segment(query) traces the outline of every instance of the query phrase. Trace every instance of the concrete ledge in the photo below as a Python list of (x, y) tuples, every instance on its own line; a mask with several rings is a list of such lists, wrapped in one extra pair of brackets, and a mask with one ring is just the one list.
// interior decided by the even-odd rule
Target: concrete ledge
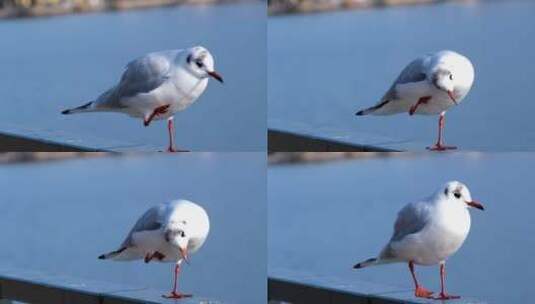
[(21, 136), (9, 134), (0, 134), (0, 152), (37, 152), (41, 151), (54, 152), (96, 152), (102, 150), (92, 149), (71, 145), (63, 144), (45, 140), (36, 139), (28, 137)]
[[(288, 270), (269, 270), (268, 281), (268, 297), (270, 301), (275, 301), (289, 302), (293, 304), (370, 304), (427, 303), (432, 304), (441, 303), (441, 301), (430, 299), (415, 298), (413, 295), (413, 290), (403, 288), (360, 281), (345, 281), (339, 278), (312, 275)], [(467, 297), (456, 300), (448, 300), (447, 304), (482, 304), (487, 302)]]
[[(85, 280), (63, 276), (52, 276), (41, 273), (14, 269), (0, 269), (0, 301), (3, 299), (10, 301), (21, 301), (26, 303), (39, 304), (47, 304), (51, 303), (58, 304), (131, 304), (145, 303), (149, 304), (158, 303), (177, 303), (177, 301), (163, 298), (162, 295), (166, 292), (147, 288), (136, 288), (111, 283)], [(179, 300), (180, 304), (222, 304), (223, 302), (211, 299), (199, 297)]]
[(358, 145), (322, 138), (279, 130), (269, 129), (268, 132), (268, 150), (271, 152), (321, 152), (396, 152), (397, 150), (365, 145)]
[(23, 151), (28, 152), (39, 152), (43, 151), (50, 152), (119, 152), (134, 151), (138, 152), (155, 151), (159, 151), (163, 148), (145, 143), (139, 143), (129, 142), (122, 139), (116, 139), (102, 138), (95, 136), (86, 136), (82, 139), (75, 134), (63, 130), (39, 129), (28, 128), (24, 126), (5, 123), (0, 123), (0, 152), (12, 151), (17, 152)]

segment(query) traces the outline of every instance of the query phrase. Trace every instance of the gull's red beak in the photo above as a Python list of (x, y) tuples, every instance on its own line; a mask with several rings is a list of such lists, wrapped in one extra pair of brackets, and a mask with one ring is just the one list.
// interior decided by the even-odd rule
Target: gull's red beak
[(484, 210), (484, 208), (482, 204), (476, 201), (469, 201), (471, 202), (467, 202), (465, 203), (471, 207), (476, 208), (480, 210)]
[(456, 106), (457, 104), (457, 100), (456, 102), (455, 96), (454, 96), (452, 91), (447, 91), (447, 93), (448, 95), (455, 104)]
[(208, 74), (209, 75), (213, 78), (222, 83), (224, 83), (222, 76), (220, 75), (215, 71), (211, 71), (207, 72)]
[(180, 254), (186, 263), (188, 264), (190, 263), (189, 261), (187, 249), (179, 248)]

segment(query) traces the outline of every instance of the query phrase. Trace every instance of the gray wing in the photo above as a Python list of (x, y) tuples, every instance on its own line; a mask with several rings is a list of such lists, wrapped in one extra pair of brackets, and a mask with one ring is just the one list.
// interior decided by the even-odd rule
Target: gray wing
[(127, 65), (125, 70), (117, 87), (118, 98), (134, 96), (141, 93), (147, 93), (161, 86), (165, 81), (169, 79), (175, 58), (181, 50), (176, 50), (174, 51), (167, 51), (152, 53), (132, 61)]
[(160, 205), (153, 207), (146, 211), (138, 220), (127, 236), (123, 243), (121, 247), (130, 247), (132, 244), (132, 237), (133, 233), (141, 231), (146, 231), (157, 230), (162, 227), (161, 220), (161, 215), (164, 210), (162, 210), (163, 206)]
[(425, 66), (424, 64), (427, 56), (413, 60), (410, 64), (405, 67), (389, 89), (385, 94), (381, 100), (381, 102), (387, 101), (391, 100), (396, 99), (396, 94), (395, 89), (398, 84), (401, 84), (422, 81), (426, 79)]
[(423, 202), (418, 202), (416, 203), (412, 203), (407, 205), (399, 211), (397, 219), (394, 226), (394, 231), (392, 237), (390, 241), (398, 241), (402, 239), (406, 236), (420, 231), (426, 226), (429, 221), (429, 217), (430, 213), (428, 204)]

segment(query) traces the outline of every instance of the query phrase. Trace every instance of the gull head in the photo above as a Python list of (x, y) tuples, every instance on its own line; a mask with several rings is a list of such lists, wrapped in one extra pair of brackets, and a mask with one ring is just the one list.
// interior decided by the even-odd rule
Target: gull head
[(453, 71), (452, 71), (446, 67), (441, 66), (436, 69), (431, 73), (430, 78), (430, 82), (439, 90), (446, 92), (452, 101), (457, 105), (457, 100), (455, 94), (456, 76)]
[(181, 258), (189, 264), (188, 251), (189, 244), (190, 238), (190, 234), (188, 230), (187, 222), (184, 220), (177, 222), (172, 222), (168, 227), (165, 232), (165, 240), (176, 247), (177, 247)]
[(445, 50), (439, 52), (434, 55), (427, 74), (427, 78), (430, 83), (439, 90), (444, 91), (449, 97), (453, 103), (458, 104), (466, 95), (471, 88), (474, 80), (475, 72), (472, 64), (468, 58), (453, 51)]
[(223, 78), (219, 73), (215, 71), (214, 66), (214, 58), (207, 49), (201, 46), (197, 46), (191, 48), (187, 50), (186, 59), (186, 67), (192, 74), (201, 79), (210, 77), (222, 83), (223, 83)]
[(475, 208), (480, 210), (484, 210), (483, 205), (479, 202), (472, 199), (470, 192), (466, 185), (460, 182), (456, 181), (450, 181), (444, 185), (441, 191), (448, 201), (454, 204), (458, 204), (466, 208)]

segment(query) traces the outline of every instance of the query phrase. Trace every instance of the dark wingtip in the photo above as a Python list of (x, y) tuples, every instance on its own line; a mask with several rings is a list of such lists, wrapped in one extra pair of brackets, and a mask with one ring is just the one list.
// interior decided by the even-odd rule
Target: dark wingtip
[(360, 111), (359, 111), (354, 115), (359, 116), (360, 116), (364, 115), (364, 111), (362, 110)]
[(99, 256), (98, 259), (104, 260), (105, 259), (106, 259), (105, 255), (103, 254)]
[(359, 264), (355, 264), (353, 267), (353, 269), (358, 269), (362, 268), (362, 267), (361, 263), (357, 263)]
[(64, 115), (70, 114), (70, 109), (66, 109), (68, 110), (64, 110), (60, 113)]

